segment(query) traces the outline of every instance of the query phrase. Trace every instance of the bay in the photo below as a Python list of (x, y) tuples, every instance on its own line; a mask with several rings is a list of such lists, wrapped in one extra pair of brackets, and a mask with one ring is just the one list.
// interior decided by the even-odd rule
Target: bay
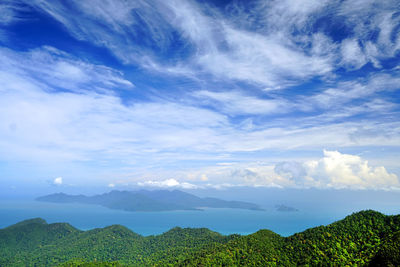
[(61, 222), (67, 222), (79, 229), (86, 230), (117, 224), (123, 225), (135, 232), (142, 235), (154, 235), (163, 233), (176, 226), (197, 228), (205, 227), (222, 234), (240, 234), (244, 235), (253, 233), (261, 229), (269, 229), (283, 236), (287, 236), (304, 230), (308, 228), (331, 223), (336, 220), (342, 219), (347, 211), (340, 212), (324, 211), (312, 209), (295, 212), (279, 212), (272, 208), (264, 211), (258, 211), (235, 209), (213, 209), (209, 208), (202, 211), (176, 211), (154, 212), (129, 212), (110, 209), (94, 205), (72, 204), (61, 204), (29, 201), (1, 200), (0, 205), (0, 229), (27, 219), (39, 217), (45, 219), (48, 223)]

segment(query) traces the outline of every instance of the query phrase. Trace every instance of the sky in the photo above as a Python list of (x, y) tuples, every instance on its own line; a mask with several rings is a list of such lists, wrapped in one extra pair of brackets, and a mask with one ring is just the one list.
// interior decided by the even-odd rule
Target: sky
[(0, 193), (47, 188), (58, 190), (85, 187), (102, 187), (106, 189), (139, 188), (221, 189), (241, 187), (383, 190), (399, 191), (400, 184), (400, 2), (395, 0), (309, 0), (249, 1), (139, 0), (133, 1), (111, 0), (1, 0), (0, 6), (0, 167)]

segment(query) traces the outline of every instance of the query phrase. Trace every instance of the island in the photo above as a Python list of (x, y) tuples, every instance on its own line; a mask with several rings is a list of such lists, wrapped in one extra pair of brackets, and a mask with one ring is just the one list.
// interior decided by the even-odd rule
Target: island
[(246, 202), (236, 201), (228, 201), (209, 197), (201, 198), (189, 193), (178, 190), (158, 190), (120, 191), (114, 190), (107, 193), (92, 196), (78, 195), (70, 195), (62, 193), (57, 193), (36, 198), (37, 201), (57, 203), (75, 203), (100, 205), (108, 208), (129, 211), (162, 211), (185, 210), (201, 210), (205, 208), (230, 208), (234, 209), (263, 210), (262, 208), (255, 204)]
[(281, 212), (295, 212), (299, 211), (299, 210), (293, 207), (288, 206), (281, 204), (280, 205), (276, 205), (276, 207), (275, 205), (276, 211)]

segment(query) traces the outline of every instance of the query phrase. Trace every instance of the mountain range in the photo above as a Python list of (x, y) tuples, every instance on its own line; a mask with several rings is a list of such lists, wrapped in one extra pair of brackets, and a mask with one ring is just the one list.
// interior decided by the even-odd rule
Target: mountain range
[(115, 190), (110, 192), (99, 195), (90, 196), (80, 195), (69, 195), (62, 193), (58, 193), (36, 198), (37, 201), (60, 203), (75, 203), (100, 205), (108, 208), (129, 211), (161, 211), (184, 210), (200, 210), (203, 208), (231, 208), (238, 209), (263, 210), (257, 205), (252, 203), (237, 201), (228, 201), (215, 198), (201, 198), (191, 194), (177, 190), (170, 191), (168, 190), (159, 190), (151, 191), (147, 190), (133, 191), (119, 191)]
[(66, 223), (47, 224), (43, 219), (38, 218), (24, 221), (0, 230), (0, 266), (400, 266), (400, 215), (387, 216), (375, 211), (369, 210), (352, 214), (341, 220), (326, 226), (315, 227), (288, 237), (283, 237), (269, 230), (262, 230), (246, 236), (234, 235), (225, 236), (204, 228), (197, 229), (176, 227), (160, 235), (146, 237), (139, 235), (124, 227), (119, 225), (85, 231), (81, 231)]

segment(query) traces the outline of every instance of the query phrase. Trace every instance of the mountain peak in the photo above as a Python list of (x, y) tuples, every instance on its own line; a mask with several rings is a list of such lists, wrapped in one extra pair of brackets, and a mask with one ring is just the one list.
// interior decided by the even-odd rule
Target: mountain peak
[(46, 225), (47, 223), (44, 219), (40, 218), (31, 218), (33, 219), (28, 219), (20, 222), (9, 227), (17, 227), (33, 224), (37, 224)]

